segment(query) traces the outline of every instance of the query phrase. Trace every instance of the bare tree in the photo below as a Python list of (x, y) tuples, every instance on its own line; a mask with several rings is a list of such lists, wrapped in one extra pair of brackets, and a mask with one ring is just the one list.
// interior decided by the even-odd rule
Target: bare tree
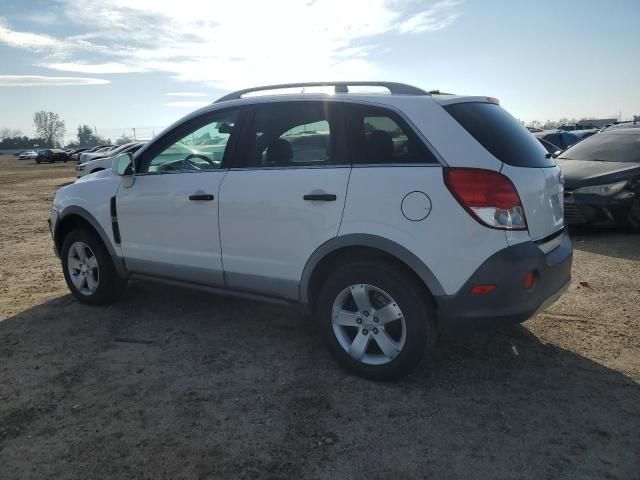
[(47, 144), (54, 146), (59, 143), (59, 139), (63, 138), (66, 130), (64, 121), (61, 120), (58, 114), (51, 112), (42, 111), (34, 113), (33, 122), (38, 136), (44, 139)]
[(22, 135), (22, 132), (17, 129), (3, 128), (1, 129), (0, 130), (0, 141), (7, 139), (12, 138), (18, 137)]

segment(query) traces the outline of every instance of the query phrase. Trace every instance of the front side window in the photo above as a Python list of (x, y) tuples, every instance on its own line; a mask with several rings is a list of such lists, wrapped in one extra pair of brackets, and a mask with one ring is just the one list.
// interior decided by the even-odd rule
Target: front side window
[(252, 128), (248, 137), (248, 143), (244, 155), (245, 167), (284, 167), (333, 165), (341, 163), (336, 149), (335, 130), (335, 106), (325, 102), (288, 102), (257, 105)]
[(355, 163), (366, 164), (405, 164), (438, 163), (433, 155), (405, 122), (395, 113), (383, 108), (358, 105), (345, 105), (348, 135)]
[(218, 113), (208, 117), (205, 124), (183, 135), (178, 139), (153, 156), (144, 169), (147, 173), (167, 173), (183, 171), (191, 172), (215, 170), (221, 168), (223, 159), (237, 120), (238, 110), (232, 110)]

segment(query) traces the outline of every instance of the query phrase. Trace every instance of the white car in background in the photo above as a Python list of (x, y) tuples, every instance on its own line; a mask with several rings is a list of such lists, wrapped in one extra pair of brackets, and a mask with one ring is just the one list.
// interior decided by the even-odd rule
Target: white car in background
[(105, 157), (101, 157), (81, 163), (75, 168), (77, 174), (77, 178), (80, 178), (86, 175), (111, 168), (114, 155), (122, 153), (134, 153), (146, 143), (144, 142), (133, 142), (123, 145), (115, 150), (119, 150), (118, 152)]
[(114, 153), (121, 146), (105, 146), (91, 152), (81, 152), (78, 158), (78, 163), (83, 163), (94, 159), (113, 155)]
[(19, 160), (23, 160), (34, 159), (37, 157), (37, 152), (33, 150), (28, 150), (30, 151), (26, 151), (20, 152), (19, 156)]

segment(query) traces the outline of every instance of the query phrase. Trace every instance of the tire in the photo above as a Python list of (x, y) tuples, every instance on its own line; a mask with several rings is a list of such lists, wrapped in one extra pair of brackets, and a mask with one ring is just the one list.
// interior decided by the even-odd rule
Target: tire
[(36, 160), (36, 163), (38, 164), (42, 163), (38, 160)]
[(127, 281), (118, 276), (110, 256), (101, 239), (92, 231), (83, 228), (79, 228), (72, 231), (64, 238), (61, 251), (62, 266), (65, 280), (71, 292), (79, 302), (89, 305), (107, 305), (117, 300), (124, 291)]
[[(321, 288), (316, 302), (315, 315), (317, 324), (329, 349), (339, 364), (350, 372), (367, 379), (388, 381), (400, 378), (410, 373), (420, 362), (426, 351), (434, 349), (436, 335), (435, 309), (432, 298), (418, 282), (402, 269), (385, 261), (369, 260), (345, 265), (332, 273)], [(355, 303), (356, 296), (365, 308), (361, 308)]]

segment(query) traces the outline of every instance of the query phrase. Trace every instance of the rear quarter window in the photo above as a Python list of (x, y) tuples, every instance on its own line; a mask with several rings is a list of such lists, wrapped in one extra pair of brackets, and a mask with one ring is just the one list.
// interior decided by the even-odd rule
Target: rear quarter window
[(444, 106), (445, 110), (471, 135), (487, 150), (500, 161), (513, 166), (535, 168), (556, 166), (553, 158), (547, 158), (547, 152), (537, 139), (516, 119), (500, 106), (492, 103), (472, 102), (466, 103), (457, 103)]

